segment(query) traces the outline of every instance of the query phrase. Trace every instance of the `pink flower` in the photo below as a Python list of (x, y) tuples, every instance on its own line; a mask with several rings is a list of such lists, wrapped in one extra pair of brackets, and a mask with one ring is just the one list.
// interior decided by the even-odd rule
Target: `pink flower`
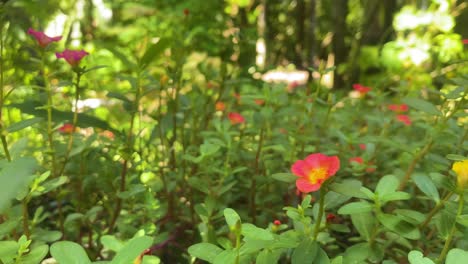
[(313, 192), (319, 190), (322, 184), (329, 178), (334, 175), (338, 171), (340, 166), (340, 162), (337, 156), (328, 156), (321, 153), (316, 153), (308, 156), (303, 160), (299, 160), (294, 163), (291, 168), (292, 173), (299, 177), (296, 181), (296, 186), (299, 191), (306, 193)]
[(363, 164), (364, 161), (363, 161), (362, 157), (353, 157), (349, 159), (349, 162), (351, 163), (355, 162), (353, 163)]
[(388, 105), (388, 109), (394, 112), (401, 113), (405, 112), (409, 110), (409, 107), (405, 104), (390, 104), (392, 105)]
[(359, 144), (359, 148), (362, 150), (366, 150), (366, 144)]
[(45, 35), (45, 33), (33, 30), (32, 28), (29, 28), (27, 32), (29, 34), (33, 36), (37, 41), (40, 47), (44, 48), (53, 42), (57, 42), (61, 40), (62, 38), (62, 36), (52, 37)]
[(364, 86), (360, 84), (354, 84), (353, 87), (354, 90), (358, 91), (361, 95), (365, 95), (366, 94), (370, 91), (371, 91), (371, 88), (369, 87)]
[(404, 123), (407, 126), (411, 125), (412, 122), (409, 116), (407, 115), (397, 115), (396, 117), (397, 121)]
[(273, 224), (277, 226), (281, 225), (282, 224), (280, 220), (274, 220)]
[(62, 58), (64, 59), (73, 67), (77, 66), (80, 62), (82, 58), (89, 54), (89, 53), (83, 50), (78, 51), (74, 50), (70, 50), (66, 49), (65, 51), (56, 53), (56, 57), (59, 59)]
[(245, 123), (245, 119), (241, 114), (234, 112), (232, 112), (228, 114), (228, 117), (232, 125), (241, 124), (241, 123)]

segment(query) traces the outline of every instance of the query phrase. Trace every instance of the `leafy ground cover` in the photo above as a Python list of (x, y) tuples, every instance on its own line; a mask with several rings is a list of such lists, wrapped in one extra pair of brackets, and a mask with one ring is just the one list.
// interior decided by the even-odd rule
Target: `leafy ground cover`
[[(329, 78), (343, 70), (323, 61), (306, 69), (309, 81), (267, 82), (260, 77), (267, 71), (255, 68), (243, 69), (234, 56), (239, 55), (236, 35), (225, 31), (227, 26), (218, 21), (208, 32), (192, 25), (201, 23), (194, 10), (183, 8), (167, 17), (154, 29), (136, 19), (132, 25), (109, 27), (116, 32), (95, 36), (85, 43), (73, 44), (73, 34), (56, 36), (44, 33), (41, 28), (12, 23), (16, 15), (34, 8), (23, 1), (8, 1), (1, 5), (0, 68), (0, 263), (80, 263), (143, 264), (162, 263), (386, 263), (434, 263), (463, 264), (468, 258), (468, 210), (464, 203), (468, 200), (467, 115), (466, 105), (468, 80), (466, 41), (451, 30), (455, 25), (442, 1), (434, 1), (432, 12), (447, 23), (435, 22), (431, 32), (417, 30), (428, 25), (394, 24), (398, 37), (379, 48), (379, 74), (364, 75), (359, 82), (336, 88), (329, 84)], [(413, 57), (405, 40), (429, 35), (434, 44), (426, 57)], [(406, 6), (397, 16), (424, 16), (421, 12)], [(358, 61), (364, 67), (371, 67), (366, 56), (374, 52), (369, 47)], [(132, 10), (139, 10), (150, 21), (162, 14), (147, 13), (136, 4)], [(230, 8), (243, 6), (242, 1), (230, 1)], [(402, 59), (389, 62), (392, 55)]]

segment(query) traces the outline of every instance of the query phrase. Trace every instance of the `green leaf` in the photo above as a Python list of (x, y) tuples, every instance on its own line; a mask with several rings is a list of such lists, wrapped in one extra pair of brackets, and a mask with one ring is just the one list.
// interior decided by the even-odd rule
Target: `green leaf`
[(351, 214), (351, 220), (353, 224), (353, 225), (362, 237), (368, 241), (370, 240), (375, 224), (375, 219), (371, 213), (367, 212), (368, 213), (361, 213)]
[(187, 181), (190, 186), (206, 194), (208, 194), (210, 191), (209, 186), (206, 184), (207, 183), (199, 178), (195, 177), (190, 177)]
[(350, 214), (363, 213), (370, 212), (374, 209), (374, 205), (370, 203), (363, 201), (361, 202), (355, 202), (347, 204), (343, 206), (338, 210), (338, 214)]
[(39, 264), (44, 258), (48, 253), (49, 250), (49, 246), (47, 245), (42, 245), (31, 249), (31, 251), (27, 254), (22, 256), (21, 259), (21, 263), (26, 264)]
[(401, 101), (411, 107), (424, 112), (431, 115), (441, 116), (442, 115), (440, 111), (438, 110), (436, 106), (429, 102), (421, 99), (415, 98), (405, 98)]
[(126, 264), (131, 263), (146, 249), (150, 247), (153, 242), (153, 238), (146, 236), (143, 236), (139, 237), (135, 237), (133, 238), (125, 244), (123, 248), (117, 252), (117, 254), (111, 262), (111, 264)]
[(224, 209), (223, 213), (227, 223), (230, 228), (230, 229), (234, 229), (239, 221), (240, 224), (241, 220), (240, 217), (235, 210), (234, 210), (230, 208), (225, 208), (227, 209)]
[(276, 174), (272, 174), (271, 177), (279, 181), (290, 183), (291, 183), (297, 180), (297, 176), (294, 175), (290, 173), (274, 173)]
[(67, 241), (61, 241), (55, 243), (51, 246), (50, 251), (51, 255), (55, 258), (58, 263), (69, 264), (87, 264), (91, 262), (84, 249), (78, 244), (73, 242)]
[(143, 69), (147, 67), (153, 60), (167, 48), (169, 47), (170, 43), (171, 43), (169, 39), (160, 39), (157, 43), (150, 45), (141, 59), (139, 63), (140, 68)]
[(331, 262), (331, 264), (343, 264), (343, 256), (338, 256), (334, 258)]
[(377, 217), (380, 223), (388, 229), (404, 237), (409, 239), (416, 240), (420, 238), (420, 233), (419, 229), (415, 226), (405, 221), (403, 221), (402, 217), (389, 214), (386, 214), (382, 213), (377, 215)]
[(281, 253), (281, 251), (277, 250), (271, 251), (273, 250), (265, 249), (258, 254), (256, 259), (255, 264), (267, 264), (278, 263), (279, 258)]
[(215, 245), (208, 243), (199, 243), (189, 247), (188, 250), (189, 254), (199, 259), (207, 261), (211, 263), (214, 263), (216, 256), (222, 252), (223, 252), (223, 250)]
[(101, 237), (101, 240), (100, 240), (104, 247), (104, 248), (117, 252), (123, 248), (124, 244), (122, 241), (118, 240), (115, 236), (111, 235), (105, 235)]
[(160, 264), (161, 262), (161, 260), (156, 256), (149, 255), (145, 255), (144, 257), (143, 255), (142, 263), (140, 264)]
[(11, 162), (4, 161), (0, 162), (0, 204), (0, 212), (4, 212), (3, 211), (10, 201), (11, 199), (15, 198), (18, 193), (21, 189), (26, 188), (33, 172), (36, 168), (37, 164), (36, 160), (30, 157), (25, 157), (14, 160)]
[(467, 159), (468, 159), (468, 157), (463, 156), (455, 154), (449, 154), (445, 156), (447, 157), (446, 158), (450, 160), (457, 161), (463, 161)]
[(97, 65), (99, 66), (95, 66), (90, 68), (85, 69), (82, 73), (83, 74), (96, 70), (103, 68), (109, 67), (105, 65)]
[(468, 259), (468, 252), (458, 248), (453, 248), (448, 252), (446, 260), (446, 264), (466, 264), (466, 263)]
[(317, 242), (313, 241), (310, 239), (304, 239), (298, 246), (294, 251), (292, 255), (291, 262), (293, 264), (303, 264), (312, 263), (316, 256), (319, 248)]
[(380, 200), (383, 206), (386, 202), (400, 200), (407, 200), (411, 198), (411, 195), (405, 192), (401, 192), (397, 191), (399, 192), (389, 193), (384, 195), (380, 197)]
[(8, 219), (8, 220), (0, 224), (0, 240), (1, 240), (7, 235), (14, 229), (15, 229), (18, 224), (20, 223), (20, 219)]
[(314, 260), (313, 263), (328, 264), (330, 264), (330, 260), (328, 256), (325, 251), (321, 248), (318, 248), (318, 251)]
[(19, 248), (19, 246), (17, 242), (15, 241), (0, 241), (0, 257), (3, 258), (12, 258), (16, 255)]
[(399, 180), (393, 175), (386, 175), (380, 179), (375, 190), (375, 193), (380, 197), (382, 197), (387, 194), (392, 193), (396, 191), (399, 185)]
[(301, 203), (301, 207), (304, 209), (308, 208), (309, 206), (310, 208), (310, 203), (312, 199), (312, 196), (310, 195), (306, 195), (306, 196)]
[[(408, 259), (410, 263), (411, 264), (434, 264), (434, 263), (431, 259), (424, 257), (424, 255), (420, 252), (416, 250), (412, 250), (408, 255)], [(448, 261), (447, 264), (449, 264)]]
[(447, 237), (451, 230), (455, 220), (453, 216), (448, 210), (444, 209), (435, 217), (436, 222), (436, 226), (439, 234), (442, 237)]
[(368, 197), (360, 191), (361, 186), (362, 188), (362, 184), (360, 181), (354, 180), (346, 180), (341, 183), (333, 183), (330, 185), (330, 189), (338, 193), (351, 197), (361, 198), (364, 199), (368, 199)]
[(31, 126), (35, 124), (43, 121), (44, 119), (40, 117), (34, 117), (36, 118), (32, 118), (20, 121), (9, 126), (6, 130), (10, 133), (18, 131)]
[(264, 229), (255, 226), (255, 225), (248, 223), (244, 224), (242, 224), (242, 235), (243, 235), (247, 238), (261, 240), (273, 240), (274, 238), (272, 233)]
[(213, 263), (216, 264), (234, 264), (236, 260), (237, 256), (237, 251), (234, 249), (228, 249), (230, 250), (225, 250), (216, 256)]
[(440, 200), (440, 197), (438, 191), (436, 187), (430, 178), (424, 175), (419, 174), (412, 177), (417, 187), (425, 194), (429, 197), (432, 198), (437, 204)]
[(346, 249), (344, 256), (344, 258), (343, 263), (350, 264), (358, 264), (365, 263), (365, 260), (369, 257), (370, 253), (370, 247), (368, 243), (361, 243), (354, 245)]
[(132, 104), (133, 102), (130, 100), (124, 95), (120, 93), (116, 92), (108, 92), (106, 96), (110, 98), (112, 98), (120, 100), (126, 103)]

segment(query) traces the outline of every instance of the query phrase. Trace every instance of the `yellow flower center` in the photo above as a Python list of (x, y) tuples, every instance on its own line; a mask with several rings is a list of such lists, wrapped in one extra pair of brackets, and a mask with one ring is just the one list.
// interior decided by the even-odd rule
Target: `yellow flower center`
[(457, 181), (458, 185), (460, 188), (464, 188), (467, 185), (468, 181), (468, 160), (462, 160), (464, 161), (459, 161), (454, 163), (452, 169), (457, 175)]
[(323, 167), (318, 167), (320, 168), (312, 169), (308, 174), (308, 181), (312, 184), (322, 183), (325, 179), (327, 174), (327, 169)]

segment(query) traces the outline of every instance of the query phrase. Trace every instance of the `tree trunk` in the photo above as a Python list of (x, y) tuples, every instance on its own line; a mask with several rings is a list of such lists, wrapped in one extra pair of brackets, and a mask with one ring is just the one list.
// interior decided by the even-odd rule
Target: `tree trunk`
[[(337, 67), (341, 64), (346, 62), (348, 57), (349, 50), (345, 43), (345, 38), (347, 29), (346, 24), (346, 17), (348, 13), (348, 0), (337, 0), (333, 8), (334, 30), (334, 34), (332, 43), (335, 59), (335, 63), (334, 63)], [(343, 88), (345, 83), (342, 75), (335, 72), (334, 79), (333, 88)]]
[(309, 20), (308, 18), (309, 24), (307, 30), (308, 30), (307, 39), (306, 38), (307, 46), (307, 66), (310, 67), (314, 66), (314, 59), (316, 51), (315, 52), (316, 46), (315, 48), (316, 40), (315, 36), (316, 18), (316, 0), (310, 0), (309, 3), (309, 10), (308, 8)]
[(303, 69), (304, 67), (303, 53), (304, 49), (305, 41), (305, 19), (306, 9), (305, 0), (297, 0), (296, 11), (296, 32), (295, 55), (295, 64), (299, 69)]

